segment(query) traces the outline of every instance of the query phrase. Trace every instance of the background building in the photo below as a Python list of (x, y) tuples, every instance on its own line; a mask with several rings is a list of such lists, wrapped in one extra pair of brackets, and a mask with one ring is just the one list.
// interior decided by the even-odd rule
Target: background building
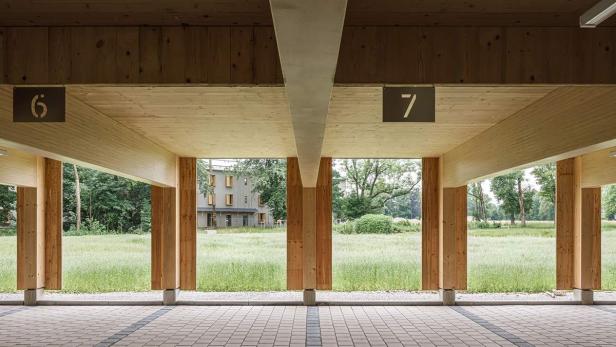
[(218, 169), (213, 169), (210, 178), (210, 182), (213, 188), (213, 194), (209, 194), (199, 191), (197, 201), (197, 206), (198, 214), (197, 223), (199, 228), (205, 228), (214, 226), (213, 220), (214, 210), (216, 215), (216, 227), (240, 227), (244, 226), (253, 227), (270, 227), (274, 225), (274, 221), (269, 208), (259, 200), (259, 194), (253, 191), (253, 184), (249, 177), (237, 176), (233, 171)]

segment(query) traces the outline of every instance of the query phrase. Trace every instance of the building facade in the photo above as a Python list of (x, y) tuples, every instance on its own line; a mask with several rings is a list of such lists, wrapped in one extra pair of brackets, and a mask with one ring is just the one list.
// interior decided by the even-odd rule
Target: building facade
[(212, 194), (206, 192), (198, 191), (197, 206), (198, 214), (197, 223), (199, 228), (246, 227), (269, 227), (273, 226), (275, 222), (268, 206), (261, 201), (258, 193), (253, 191), (254, 187), (253, 183), (250, 178), (236, 175), (234, 172), (227, 170), (220, 170), (213, 169), (209, 179), (213, 192)]

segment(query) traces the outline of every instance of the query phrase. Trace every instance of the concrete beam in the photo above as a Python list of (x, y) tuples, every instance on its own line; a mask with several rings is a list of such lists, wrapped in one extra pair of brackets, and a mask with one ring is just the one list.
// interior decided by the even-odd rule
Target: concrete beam
[(316, 187), (327, 116), (337, 63), (347, 3), (347, 0), (316, 0), (312, 1), (270, 0), (274, 25), (280, 58), (291, 114), (300, 170), (303, 186), (312, 188)]

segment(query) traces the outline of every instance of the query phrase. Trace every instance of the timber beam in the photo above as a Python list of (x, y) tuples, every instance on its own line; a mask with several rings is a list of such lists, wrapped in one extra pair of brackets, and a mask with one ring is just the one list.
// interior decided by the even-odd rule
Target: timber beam
[(616, 88), (611, 86), (582, 87), (572, 86), (559, 88), (527, 107), (443, 155), (443, 186), (454, 187), (464, 185), (472, 181), (483, 179), (505, 173), (510, 170), (528, 167), (538, 164), (560, 160), (616, 146), (616, 129), (613, 125), (616, 118)]
[(581, 184), (583, 188), (601, 187), (605, 185), (616, 184), (616, 148), (610, 148), (586, 154), (581, 157), (582, 163), (582, 172), (583, 172)]

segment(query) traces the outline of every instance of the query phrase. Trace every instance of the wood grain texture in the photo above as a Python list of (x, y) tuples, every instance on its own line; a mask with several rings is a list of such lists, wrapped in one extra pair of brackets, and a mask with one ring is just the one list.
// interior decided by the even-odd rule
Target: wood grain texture
[(304, 187), (302, 190), (302, 207), (303, 211), (302, 224), (303, 265), (303, 285), (304, 289), (317, 289), (317, 254), (316, 207), (316, 188), (310, 187)]
[(316, 289), (321, 290), (332, 290), (332, 215), (333, 211), (332, 200), (332, 190), (333, 186), (332, 175), (332, 158), (321, 158), (319, 172), (316, 189), (316, 283)]
[(44, 208), (45, 220), (45, 233), (44, 237), (45, 243), (45, 259), (44, 263), (45, 269), (45, 289), (56, 290), (62, 289), (62, 245), (63, 223), (63, 166), (62, 162), (45, 158), (44, 182), (44, 192), (45, 204)]
[(252, 26), (234, 27), (224, 26), (220, 27), (152, 26), (145, 27), (129, 26), (77, 26), (69, 27), (21, 27), (0, 29), (0, 69), (3, 73), (1, 80), (13, 84), (99, 84), (148, 83), (165, 84), (192, 83), (281, 84), (282, 80), (277, 48), (272, 27), (256, 27)]
[(297, 158), (290, 156), (287, 160), (287, 253), (287, 290), (299, 290), (303, 289), (303, 241), (302, 232), (303, 208), (302, 185)]
[(580, 289), (593, 289), (597, 290), (601, 289), (601, 188), (582, 188), (581, 207), (581, 222), (580, 235), (576, 235), (574, 256), (576, 267), (576, 272), (574, 278), (574, 287)]
[(616, 158), (611, 157), (610, 153), (616, 152), (616, 148), (611, 147), (603, 150), (588, 153), (582, 156), (582, 187), (586, 188), (599, 187), (616, 183)]
[(179, 254), (180, 246), (179, 222), (177, 216), (178, 212), (178, 197), (176, 194), (176, 188), (170, 188), (151, 186), (152, 210), (152, 289), (174, 289), (179, 288), (180, 282), (180, 276), (179, 272), (180, 262)]
[[(579, 244), (581, 231), (581, 159), (578, 157), (561, 160), (557, 162), (556, 185), (556, 288), (560, 290), (573, 289), (576, 270), (575, 251), (575, 243)], [(579, 272), (579, 265), (577, 268)]]
[(66, 100), (66, 123), (14, 123), (12, 112), (12, 89), (8, 87), (0, 87), (0, 138), (12, 143), (12, 147), (54, 159), (78, 164), (149, 183), (170, 186), (176, 186), (176, 162), (175, 155), (151, 141), (113, 120), (67, 93)]
[(439, 231), (441, 224), (439, 216), (440, 200), (440, 192), (441, 188), (439, 180), (439, 158), (422, 158), (422, 233), (421, 237), (422, 243), (422, 290), (435, 290), (439, 288)]
[(179, 206), (180, 214), (180, 289), (187, 290), (196, 290), (197, 283), (196, 278), (197, 264), (196, 260), (197, 254), (197, 190), (196, 186), (197, 182), (196, 162), (196, 158), (184, 158), (179, 158), (179, 180), (180, 202)]
[(442, 217), (443, 215), (442, 226), (440, 229), (439, 248), (439, 289), (450, 289), (465, 290), (467, 287), (467, 186), (453, 188), (443, 188)]
[[(560, 160), (611, 147), (616, 146), (616, 128), (612, 125), (616, 115), (616, 88), (610, 86), (582, 87), (560, 87), (539, 100), (443, 155), (443, 186), (454, 186), (504, 173), (511, 169), (527, 167), (541, 163)], [(507, 152), (502, 152), (501, 148), (510, 148)]]
[(4, 156), (0, 156), (0, 184), (9, 185), (33, 187), (37, 187), (37, 157), (29, 153), (16, 150), (11, 148), (1, 147), (6, 150), (8, 155)]

